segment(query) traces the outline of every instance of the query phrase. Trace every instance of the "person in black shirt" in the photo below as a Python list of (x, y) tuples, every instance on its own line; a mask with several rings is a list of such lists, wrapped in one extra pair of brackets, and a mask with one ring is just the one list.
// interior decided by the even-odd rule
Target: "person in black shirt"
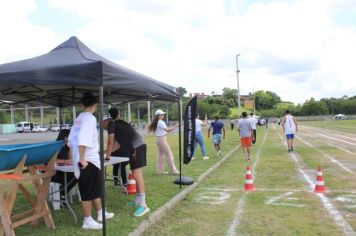
[[(108, 142), (106, 159), (110, 159), (110, 156), (128, 156), (129, 158), (130, 169), (137, 184), (137, 190), (136, 199), (128, 204), (137, 207), (134, 213), (134, 216), (141, 216), (145, 214), (151, 210), (146, 206), (145, 192), (145, 188), (143, 174), (143, 167), (146, 166), (146, 155), (147, 147), (141, 135), (128, 123), (126, 121), (120, 120), (119, 111), (115, 108), (111, 108), (109, 111), (111, 119), (112, 120), (106, 121), (106, 125), (104, 122), (104, 127), (107, 125), (108, 135)], [(118, 143), (119, 147), (117, 150), (114, 150), (115, 143)], [(117, 170), (116, 175), (117, 177)]]
[[(67, 145), (68, 138), (70, 131), (69, 129), (64, 129), (60, 131), (56, 140), (57, 141), (63, 140), (64, 142), (62, 147), (59, 152), (57, 156), (57, 162), (56, 160), (57, 165), (62, 165), (71, 164), (72, 161), (69, 154), (70, 150), (68, 146)], [(60, 196), (61, 200), (65, 200), (64, 185), (65, 187), (64, 180), (64, 172), (60, 171), (57, 170), (55, 175), (51, 178), (51, 182), (59, 183), (61, 185), (60, 190)], [(75, 177), (73, 172), (67, 172), (67, 193), (76, 185), (77, 181)]]

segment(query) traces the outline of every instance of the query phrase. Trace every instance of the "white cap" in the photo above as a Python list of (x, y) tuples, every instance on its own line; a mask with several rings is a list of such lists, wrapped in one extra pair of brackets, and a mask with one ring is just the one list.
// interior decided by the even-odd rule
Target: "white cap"
[(158, 115), (162, 115), (166, 113), (164, 112), (160, 109), (159, 109), (158, 110), (157, 109), (155, 113), (156, 117)]

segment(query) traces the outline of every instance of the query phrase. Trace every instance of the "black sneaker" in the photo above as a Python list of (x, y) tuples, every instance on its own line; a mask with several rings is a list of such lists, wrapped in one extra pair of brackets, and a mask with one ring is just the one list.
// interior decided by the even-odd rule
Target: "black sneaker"
[(292, 152), (290, 151), (292, 150), (288, 149), (288, 153)]
[(294, 150), (293, 149), (293, 145), (291, 148), (292, 153)]

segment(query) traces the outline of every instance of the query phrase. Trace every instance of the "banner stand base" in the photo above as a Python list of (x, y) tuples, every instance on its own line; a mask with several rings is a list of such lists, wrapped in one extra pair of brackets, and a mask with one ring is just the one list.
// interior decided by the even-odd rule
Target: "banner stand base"
[(191, 178), (186, 176), (182, 176), (177, 178), (173, 181), (175, 184), (184, 185), (190, 185), (194, 183), (194, 180)]

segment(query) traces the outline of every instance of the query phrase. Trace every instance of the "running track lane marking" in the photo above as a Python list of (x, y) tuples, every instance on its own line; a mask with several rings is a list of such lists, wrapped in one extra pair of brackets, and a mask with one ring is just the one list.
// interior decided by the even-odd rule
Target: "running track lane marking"
[[(338, 146), (332, 144), (328, 142), (324, 139), (324, 140), (322, 139), (318, 140), (324, 143), (328, 144), (328, 145), (341, 150), (348, 153), (352, 155), (356, 155), (356, 153), (353, 152)], [(315, 138), (314, 136), (308, 135), (304, 133), (303, 135), (310, 138)]]
[[(331, 202), (328, 197), (327, 197), (322, 193), (314, 193), (315, 195), (319, 197), (324, 207), (337, 225), (341, 227), (344, 234), (344, 235), (351, 236), (356, 236), (356, 234), (348, 223), (343, 217), (341, 213), (335, 208)], [(302, 176), (308, 182), (311, 189), (314, 189), (314, 184), (306, 173), (302, 168), (301, 163), (300, 165), (301, 160), (293, 153), (289, 153), (293, 160), (297, 166), (299, 172)], [(283, 142), (286, 147), (287, 145), (283, 138), (280, 134), (278, 134), (280, 138)]]
[[(308, 131), (308, 129), (311, 130), (317, 130), (323, 132), (327, 134), (331, 134), (342, 137), (349, 139), (354, 140), (356, 141), (355, 137), (356, 135), (352, 133), (350, 133), (342, 132), (325, 128), (319, 128), (307, 126), (302, 126), (302, 128), (306, 128)], [(351, 128), (350, 126), (349, 128)]]
[[(233, 221), (232, 221), (226, 234), (226, 236), (233, 236), (237, 235), (236, 230), (237, 232), (237, 228), (240, 224), (241, 219), (244, 212), (245, 202), (246, 202), (247, 194), (249, 194), (249, 192), (244, 192), (244, 193), (237, 203), (234, 217)], [(262, 142), (258, 149), (256, 156), (256, 160), (253, 166), (252, 171), (254, 173), (254, 177), (256, 176), (255, 172), (255, 168), (260, 158), (260, 153), (261, 149), (265, 142), (267, 137), (268, 131), (268, 129), (267, 129)]]
[(332, 157), (330, 155), (326, 154), (319, 149), (314, 146), (303, 139), (298, 136), (300, 135), (296, 136), (298, 139), (310, 147), (315, 149), (316, 150), (331, 161), (332, 162), (340, 166), (340, 167), (346, 171), (351, 174), (354, 174), (354, 171), (348, 168), (341, 163), (337, 160), (336, 160)]
[(320, 133), (316, 133), (316, 135), (322, 136), (328, 138), (326, 139), (336, 140), (336, 141), (352, 145), (355, 145), (355, 143), (350, 142), (343, 140), (339, 140), (341, 139), (331, 137)]
[(147, 229), (160, 220), (171, 210), (191, 192), (197, 187), (197, 185), (201, 183), (209, 174), (215, 170), (233, 154), (240, 148), (240, 144), (227, 153), (225, 156), (197, 178), (197, 179), (193, 184), (181, 191), (166, 203), (158, 209), (149, 215), (148, 219), (143, 221), (135, 230), (130, 233), (129, 232), (129, 236), (138, 236), (143, 234)]

